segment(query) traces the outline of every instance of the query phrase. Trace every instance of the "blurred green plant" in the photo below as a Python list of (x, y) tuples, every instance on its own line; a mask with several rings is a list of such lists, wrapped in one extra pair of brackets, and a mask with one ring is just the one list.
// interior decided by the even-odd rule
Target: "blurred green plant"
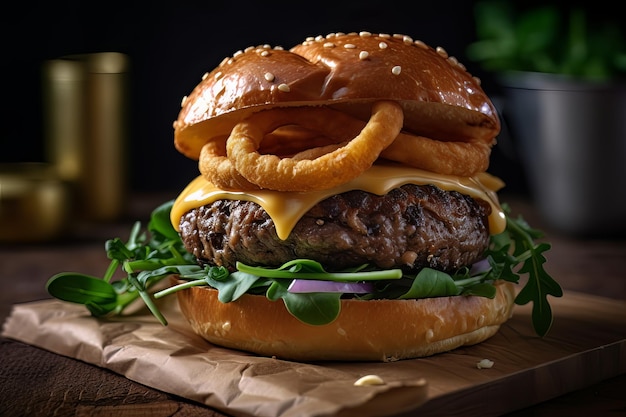
[(577, 78), (592, 80), (607, 80), (624, 77), (626, 73), (626, 42), (618, 25), (613, 22), (597, 22), (595, 27), (590, 24), (583, 9), (574, 8), (564, 13), (554, 5), (547, 5), (520, 12), (508, 1), (484, 1), (476, 4), (474, 10), (477, 40), (468, 45), (466, 52), (469, 59), (479, 63), (485, 70), (494, 72), (515, 71), (526, 71), (561, 74)]

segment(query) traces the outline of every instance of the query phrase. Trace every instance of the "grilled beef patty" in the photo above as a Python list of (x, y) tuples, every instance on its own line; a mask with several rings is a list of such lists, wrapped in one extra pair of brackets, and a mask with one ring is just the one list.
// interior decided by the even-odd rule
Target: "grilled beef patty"
[(276, 266), (297, 258), (313, 259), (319, 262), (329, 271), (367, 264), (374, 265), (382, 269), (395, 268), (411, 271), (427, 266), (444, 271), (451, 272), (480, 260), (489, 243), (488, 216), (491, 210), (489, 204), (454, 191), (448, 192), (431, 185), (421, 186), (408, 184), (380, 196), (362, 191), (352, 191), (330, 197), (314, 206), (296, 225), (289, 237), (284, 241), (278, 238), (273, 221), (261, 206), (251, 201), (219, 200), (188, 212), (181, 218), (180, 233), (187, 250), (195, 255), (201, 263), (228, 267), (232, 271), (237, 261), (253, 265)]

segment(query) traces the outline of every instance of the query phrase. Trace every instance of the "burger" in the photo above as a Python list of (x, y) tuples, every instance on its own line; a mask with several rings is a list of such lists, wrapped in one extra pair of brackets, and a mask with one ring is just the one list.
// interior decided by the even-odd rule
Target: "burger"
[[(236, 52), (207, 74), (185, 99), (173, 129), (175, 149), (198, 162), (199, 173), (175, 200), (165, 205), (170, 231), (159, 233), (153, 220), (151, 232), (176, 240), (189, 265), (176, 267), (168, 260), (142, 279), (128, 266), (130, 284), (145, 292), (153, 278), (169, 276), (173, 286), (157, 295), (175, 293), (182, 313), (196, 333), (215, 345), (287, 360), (391, 361), (428, 356), (479, 343), (493, 336), (512, 315), (514, 304), (545, 299), (546, 290), (528, 286), (517, 296), (518, 273), (513, 272), (519, 262), (533, 262), (542, 273), (540, 255), (549, 245), (524, 247), (532, 230), (512, 221), (496, 196), (504, 182), (487, 172), (490, 154), (500, 130), (499, 115), (478, 81), (452, 56), (405, 35), (364, 33), (334, 33), (309, 39), (289, 49), (259, 45)], [(94, 314), (104, 314), (112, 308), (95, 309), (93, 301), (88, 306)], [(544, 334), (552, 321), (549, 316), (538, 333)], [(511, 238), (511, 230), (526, 238)]]

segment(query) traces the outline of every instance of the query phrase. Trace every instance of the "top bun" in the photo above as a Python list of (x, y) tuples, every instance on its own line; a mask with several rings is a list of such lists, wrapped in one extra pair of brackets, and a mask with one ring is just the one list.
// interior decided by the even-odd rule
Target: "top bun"
[(186, 99), (175, 123), (175, 146), (182, 154), (198, 160), (203, 144), (215, 137), (229, 135), (234, 125), (253, 112), (278, 106), (329, 105), (365, 120), (369, 118), (371, 106), (374, 101), (388, 99), (399, 102), (404, 110), (404, 130), (434, 139), (451, 140), (492, 139), (499, 133), (500, 123), (495, 108), (480, 86), (480, 81), (470, 75), (463, 65), (440, 48), (434, 49), (405, 35), (390, 35), (363, 32), (344, 34), (336, 33), (309, 39), (287, 51), (280, 48), (272, 48), (266, 45), (248, 48), (223, 61), (219, 66), (205, 76)]

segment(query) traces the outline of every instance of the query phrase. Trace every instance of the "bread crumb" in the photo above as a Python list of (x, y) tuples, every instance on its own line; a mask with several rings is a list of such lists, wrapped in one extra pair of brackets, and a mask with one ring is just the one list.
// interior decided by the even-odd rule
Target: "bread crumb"
[(367, 375), (358, 379), (354, 384), (356, 386), (379, 385), (384, 385), (385, 383), (382, 378), (376, 375)]
[(477, 368), (480, 369), (488, 369), (493, 367), (494, 363), (494, 362), (488, 359), (482, 359), (482, 360), (476, 363)]

